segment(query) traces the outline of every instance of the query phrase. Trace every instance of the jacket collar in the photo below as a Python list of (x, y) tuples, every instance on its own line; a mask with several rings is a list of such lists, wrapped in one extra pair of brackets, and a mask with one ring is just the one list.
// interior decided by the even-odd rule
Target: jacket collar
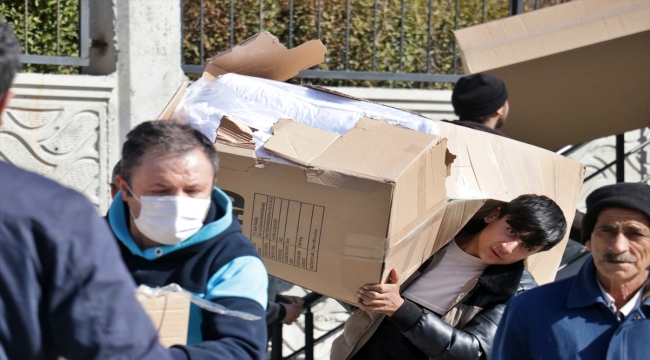
[(129, 232), (127, 223), (129, 215), (126, 213), (124, 204), (121, 200), (121, 193), (118, 193), (110, 207), (107, 215), (110, 227), (116, 237), (123, 245), (127, 247), (132, 254), (145, 258), (149, 260), (153, 260), (167, 254), (210, 239), (224, 232), (233, 223), (232, 208), (232, 203), (230, 199), (223, 191), (214, 186), (212, 193), (211, 198), (213, 204), (222, 209), (223, 216), (210, 223), (206, 224), (194, 235), (181, 243), (174, 245), (162, 245), (142, 250), (136, 243)]
[(523, 260), (507, 265), (491, 265), (486, 268), (478, 279), (479, 284), (492, 292), (509, 296), (514, 296), (520, 288), (520, 285), (525, 268)]
[[(599, 303), (607, 305), (607, 303), (603, 297), (597, 282), (597, 277), (595, 265), (592, 256), (589, 257), (578, 273), (573, 279), (573, 283), (567, 301), (567, 308), (578, 308), (587, 307)], [(641, 297), (641, 306), (646, 314), (650, 312), (650, 283), (647, 283), (644, 288), (639, 291), (642, 291)]]
[(607, 304), (603, 298), (597, 282), (596, 269), (594, 264), (593, 257), (589, 256), (585, 263), (573, 279), (573, 283), (567, 301), (567, 306), (569, 309), (587, 307), (599, 303)]

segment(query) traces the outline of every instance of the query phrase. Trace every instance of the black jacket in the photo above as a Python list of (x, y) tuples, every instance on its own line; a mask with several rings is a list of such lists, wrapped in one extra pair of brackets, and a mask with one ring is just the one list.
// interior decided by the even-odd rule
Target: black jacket
[[(537, 286), (531, 274), (526, 270), (522, 261), (508, 265), (489, 265), (480, 276), (467, 284), (450, 310), (442, 317), (406, 299), (403, 306), (390, 318), (383, 315), (378, 316), (358, 310), (348, 321), (358, 324), (346, 324), (346, 330), (358, 331), (363, 327), (363, 314), (370, 318), (363, 334), (344, 334), (333, 344), (332, 359), (349, 359), (359, 352), (359, 358), (367, 358), (365, 345), (373, 342), (372, 337), (379, 328), (388, 326), (388, 321), (395, 325), (404, 336), (400, 338), (402, 345), (392, 343), (391, 348), (405, 348), (413, 345), (422, 352), (424, 356), (434, 359), (488, 359), (493, 339), (500, 319), (509, 299), (521, 292)], [(447, 250), (443, 249), (419, 268), (402, 286), (403, 291), (424, 273), (435, 266), (442, 258)], [(390, 358), (389, 354), (382, 358)], [(356, 321), (355, 317), (362, 318)], [(377, 359), (376, 353), (373, 357)]]
[(444, 321), (436, 314), (415, 304), (409, 300), (405, 300), (405, 304), (389, 319), (400, 328), (405, 336), (422, 351), (430, 357), (438, 359), (488, 359), (493, 339), (506, 304), (510, 298), (519, 293), (537, 286), (531, 274), (524, 268), (523, 261), (509, 265), (495, 265), (487, 267), (479, 278), (477, 284), (463, 297), (458, 306), (468, 312), (479, 311), (476, 315), (463, 324), (459, 323), (454, 327)]

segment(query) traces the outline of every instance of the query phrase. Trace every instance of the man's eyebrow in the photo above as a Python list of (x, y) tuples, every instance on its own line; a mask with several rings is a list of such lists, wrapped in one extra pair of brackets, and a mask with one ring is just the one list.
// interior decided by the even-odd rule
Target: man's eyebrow
[(639, 225), (641, 224), (631, 223), (624, 223), (622, 228), (626, 231), (630, 231), (630, 230), (638, 232), (638, 233), (646, 235), (646, 234), (650, 234), (650, 229), (649, 229), (645, 226)]
[(600, 223), (595, 226), (599, 229), (604, 230), (618, 229), (618, 225), (614, 223)]

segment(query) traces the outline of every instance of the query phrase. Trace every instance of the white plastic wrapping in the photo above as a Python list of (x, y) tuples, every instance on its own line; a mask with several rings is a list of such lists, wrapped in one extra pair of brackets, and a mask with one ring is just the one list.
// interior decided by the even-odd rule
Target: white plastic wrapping
[(301, 86), (275, 81), (229, 73), (212, 82), (206, 81), (202, 78), (189, 86), (171, 119), (192, 125), (214, 141), (222, 117), (226, 115), (241, 121), (251, 127), (259, 130), (253, 134), (256, 147), (256, 156), (283, 162), (283, 160), (269, 154), (264, 150), (263, 145), (272, 136), (271, 128), (280, 118), (289, 118), (314, 128), (342, 134), (354, 127), (356, 122), (363, 117), (382, 119), (391, 124), (397, 124), (418, 131), (436, 135), (440, 133), (438, 124), (427, 118), (378, 104), (356, 100)]
[(179, 284), (172, 284), (162, 287), (153, 288), (143, 285), (142, 285), (137, 289), (139, 293), (151, 298), (152, 298), (172, 293), (177, 293), (187, 297), (192, 303), (204, 310), (223, 315), (232, 316), (251, 321), (262, 319), (261, 317), (241, 311), (231, 310), (223, 306), (202, 298), (184, 289)]

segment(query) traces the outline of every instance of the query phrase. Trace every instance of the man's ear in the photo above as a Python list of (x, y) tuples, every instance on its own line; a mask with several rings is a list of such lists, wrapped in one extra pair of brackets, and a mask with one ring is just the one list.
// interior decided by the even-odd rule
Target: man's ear
[(0, 127), (2, 124), (2, 117), (5, 110), (7, 108), (10, 101), (14, 96), (14, 95), (11, 91), (7, 91), (0, 99)]
[(500, 210), (502, 208), (498, 207), (490, 211), (486, 217), (484, 219), (485, 222), (489, 224), (490, 223), (499, 218)]
[(121, 192), (122, 200), (126, 202), (129, 196), (129, 191), (127, 186), (127, 182), (120, 176), (122, 175), (116, 175), (116, 180), (118, 188)]
[(590, 240), (588, 240), (585, 242), (585, 246), (587, 250), (591, 252), (591, 244)]

